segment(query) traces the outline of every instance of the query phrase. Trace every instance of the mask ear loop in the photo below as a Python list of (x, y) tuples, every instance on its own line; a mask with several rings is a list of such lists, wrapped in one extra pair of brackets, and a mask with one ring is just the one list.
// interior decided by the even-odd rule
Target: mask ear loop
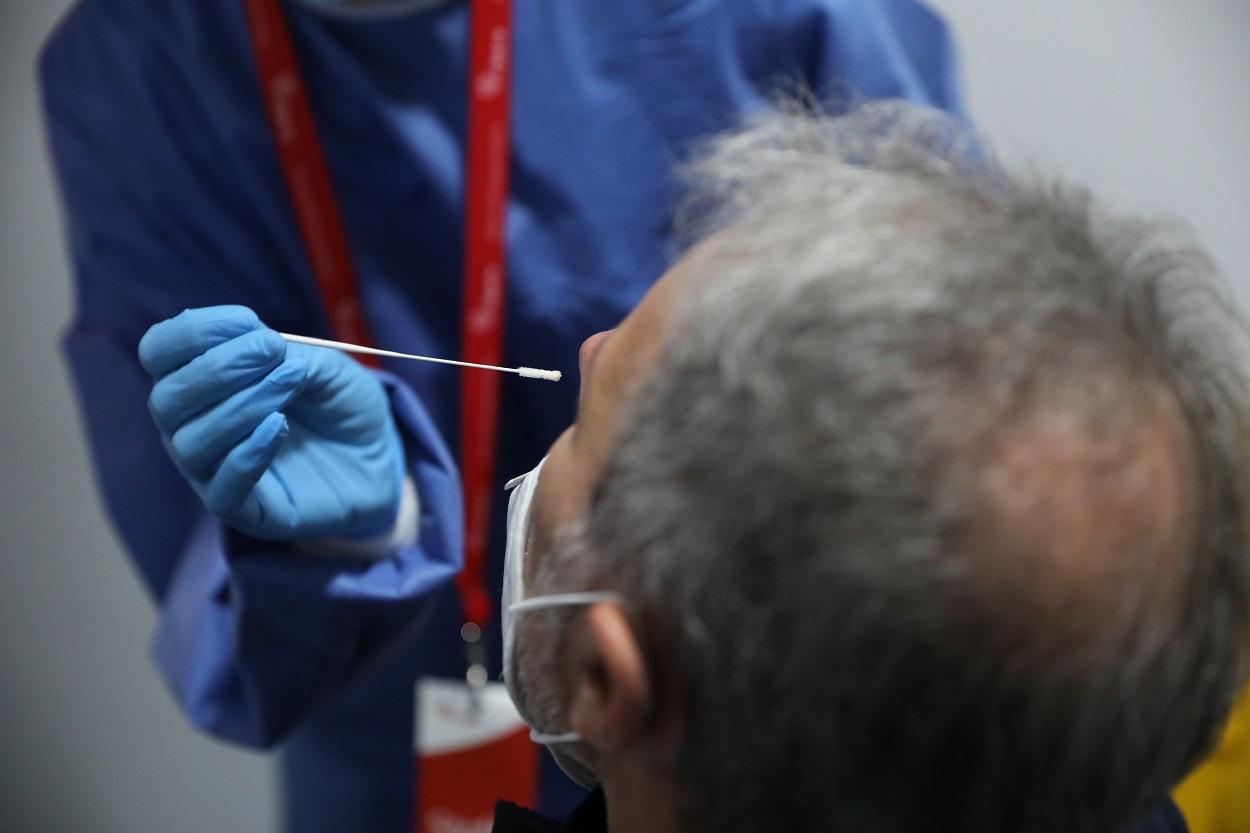
[(569, 732), (562, 734), (547, 734), (531, 728), (529, 735), (532, 742), (543, 746), (564, 745), (583, 742), (582, 736), (576, 732)]
[[(581, 591), (537, 596), (526, 599), (509, 606), (509, 612), (514, 614), (537, 610), (571, 606), (591, 605), (603, 602), (611, 602), (626, 610), (626, 601), (622, 595), (614, 591)], [(533, 742), (545, 746), (580, 743), (584, 740), (578, 732), (568, 732), (556, 734), (543, 732), (531, 727), (530, 738)]]
[(549, 594), (531, 597), (510, 605), (509, 609), (512, 613), (541, 609), (565, 606), (590, 605), (602, 602), (611, 602), (625, 608), (625, 598), (615, 591), (581, 591), (563, 593)]

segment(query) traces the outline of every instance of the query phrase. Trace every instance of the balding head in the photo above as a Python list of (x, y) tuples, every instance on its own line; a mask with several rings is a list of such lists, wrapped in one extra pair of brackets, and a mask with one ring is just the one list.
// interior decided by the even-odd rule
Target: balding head
[(1116, 380), (1098, 379), (1097, 370), (1068, 368), (1059, 379), (1042, 381), (1035, 390), (1022, 393), (1016, 414), (1000, 414), (1002, 421), (968, 434), (946, 453), (966, 455), (981, 509), (958, 540), (968, 549), (982, 593), (999, 609), (1000, 627), (1022, 639), (1039, 638), (1076, 652), (1089, 643), (1112, 638), (1138, 611), (1159, 619), (1176, 616), (1183, 568), (1195, 545), (1198, 496), (1189, 491), (1198, 484), (1189, 432), (1179, 405), (1159, 381), (1128, 376)]
[(1244, 528), (1245, 329), (1205, 259), (1161, 226), (1108, 217), (1083, 192), (1006, 175), (950, 121), (887, 105), (836, 121), (799, 112), (773, 116), (717, 142), (693, 171), (706, 197), (694, 204), (705, 223), (696, 279), (675, 319), (663, 357), (637, 398), (589, 511), (582, 568), (543, 577), (544, 593), (580, 585), (614, 589), (636, 610), (663, 694), (678, 706), (682, 730), (672, 777), (684, 788), (692, 830), (1111, 831), (1146, 809), (1196, 761), (1226, 713), (1244, 662), (1247, 593)]

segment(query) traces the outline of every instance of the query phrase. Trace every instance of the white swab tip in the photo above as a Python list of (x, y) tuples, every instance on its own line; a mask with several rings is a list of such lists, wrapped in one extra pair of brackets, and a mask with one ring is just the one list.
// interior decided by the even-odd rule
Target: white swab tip
[(561, 371), (539, 369), (526, 367), (520, 367), (518, 370), (520, 377), (542, 379), (552, 381), (560, 381), (562, 377)]

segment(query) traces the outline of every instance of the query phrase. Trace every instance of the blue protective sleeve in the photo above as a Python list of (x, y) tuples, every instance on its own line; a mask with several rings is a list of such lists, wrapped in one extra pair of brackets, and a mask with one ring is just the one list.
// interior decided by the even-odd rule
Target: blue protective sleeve
[(251, 746), (269, 746), (281, 739), (311, 710), (411, 630), (428, 590), (450, 579), (460, 567), (460, 492), (453, 460), (427, 411), (401, 380), (382, 374), (405, 446), (408, 468), (422, 501), (418, 544), (377, 562), (315, 558), (296, 554), (291, 547), (249, 539), (227, 530), (207, 513), (169, 460), (145, 405), (151, 384), (136, 358), (137, 341), (148, 326), (187, 307), (230, 301), (248, 303), (278, 326), (312, 327), (308, 288), (289, 267), (292, 252), (277, 252), (262, 213), (252, 214), (248, 194), (223, 193), (213, 165), (224, 164), (207, 131), (196, 134), (165, 98), (177, 92), (179, 72), (171, 65), (160, 89), (148, 85), (128, 55), (144, 31), (113, 26), (104, 4), (90, 18), (53, 35), (39, 66), (49, 145), (59, 179), (78, 304), (64, 343), (108, 513), (160, 610), (154, 653), (162, 674), (192, 723), (220, 737)]
[(423, 497), (418, 544), (375, 562), (313, 558), (232, 532), (204, 515), (194, 532), (168, 588), (154, 649), (162, 673), (193, 722), (215, 734), (245, 743), (268, 743), (285, 736), (307, 709), (332, 692), (412, 622), (422, 596), (449, 579), (460, 569), (459, 486), (451, 462), (436, 433), (420, 405), (400, 382), (383, 373), (405, 441), (408, 470)]
[(963, 116), (956, 49), (946, 24), (933, 10), (915, 0), (879, 0), (875, 2), (847, 2), (843, 0), (783, 0), (784, 49), (802, 57), (805, 81), (819, 100), (848, 105), (870, 100), (898, 98)]

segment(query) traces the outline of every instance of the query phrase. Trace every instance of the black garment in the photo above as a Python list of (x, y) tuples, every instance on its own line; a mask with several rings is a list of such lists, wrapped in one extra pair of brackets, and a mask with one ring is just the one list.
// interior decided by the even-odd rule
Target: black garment
[(1189, 833), (1189, 828), (1179, 809), (1171, 799), (1166, 799), (1157, 809), (1134, 829), (1132, 833)]
[[(492, 833), (607, 833), (606, 807), (602, 788), (593, 791), (576, 809), (566, 824), (561, 824), (517, 805), (502, 801), (497, 803)], [(1165, 799), (1156, 810), (1134, 829), (1131, 833), (1188, 833), (1188, 828), (1183, 817), (1174, 803), (1169, 799)]]
[[(602, 788), (597, 788), (576, 808), (566, 823), (562, 824), (512, 803), (501, 801), (497, 803), (492, 833), (607, 833), (606, 807)], [(1143, 831), (1143, 833), (1155, 833), (1155, 831)], [(1169, 830), (1159, 833), (1173, 833)]]

